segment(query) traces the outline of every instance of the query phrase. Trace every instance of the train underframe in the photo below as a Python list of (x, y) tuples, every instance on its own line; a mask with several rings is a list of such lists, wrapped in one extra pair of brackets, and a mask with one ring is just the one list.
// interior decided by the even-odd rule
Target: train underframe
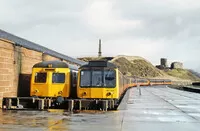
[(37, 110), (56, 109), (64, 109), (69, 111), (80, 110), (100, 110), (104, 111), (111, 110), (117, 110), (119, 103), (118, 99), (64, 99), (60, 104), (57, 100), (57, 99), (48, 98), (44, 98), (26, 97), (5, 97), (4, 99), (3, 97), (2, 107), (3, 109), (8, 110)]

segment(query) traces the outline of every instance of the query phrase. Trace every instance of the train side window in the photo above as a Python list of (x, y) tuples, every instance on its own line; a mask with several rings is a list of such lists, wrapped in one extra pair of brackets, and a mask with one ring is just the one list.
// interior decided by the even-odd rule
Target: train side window
[(47, 73), (35, 73), (35, 81), (33, 82), (38, 83), (46, 83)]
[(52, 83), (64, 83), (65, 81), (65, 73), (53, 73), (52, 78)]

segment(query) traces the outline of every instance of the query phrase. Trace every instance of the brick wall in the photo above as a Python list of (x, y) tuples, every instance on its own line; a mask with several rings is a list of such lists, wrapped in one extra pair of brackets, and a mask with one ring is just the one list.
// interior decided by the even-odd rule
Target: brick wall
[[(30, 82), (30, 78), (32, 70), (32, 66), (37, 63), (42, 61), (53, 60), (59, 60), (61, 59), (46, 54), (42, 54), (42, 52), (39, 52), (21, 47), (17, 46), (14, 46), (14, 43), (10, 41), (4, 40), (0, 38), (0, 108), (2, 105), (2, 98), (5, 97), (9, 97), (24, 96), (28, 96), (29, 94)], [(65, 62), (70, 63), (70, 62), (65, 61)]]
[(45, 61), (56, 60), (60, 60), (60, 59), (52, 56), (46, 55), (48, 54), (43, 54), (42, 56), (42, 60)]
[(21, 64), (22, 62), (21, 67), (21, 74), (31, 74), (33, 65), (37, 63), (42, 61), (42, 53), (40, 52), (35, 51), (31, 50), (21, 47)]
[(4, 40), (0, 40), (0, 106), (2, 103), (2, 98), (5, 97), (12, 96), (16, 96), (17, 87), (16, 86), (14, 82), (15, 78), (14, 69), (15, 69), (14, 58), (14, 48), (12, 42)]

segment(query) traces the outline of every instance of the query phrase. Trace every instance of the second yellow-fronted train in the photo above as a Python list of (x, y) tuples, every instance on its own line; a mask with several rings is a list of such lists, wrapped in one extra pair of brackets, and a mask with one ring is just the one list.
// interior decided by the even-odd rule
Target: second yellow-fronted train
[(128, 77), (122, 74), (119, 70), (117, 66), (112, 63), (105, 61), (90, 61), (89, 63), (85, 65), (80, 67), (78, 72), (77, 93), (78, 98), (83, 99), (112, 99), (116, 101), (118, 101), (126, 91), (128, 88), (140, 85), (141, 86), (156, 85), (171, 84), (171, 80), (163, 79), (145, 79), (130, 77)]

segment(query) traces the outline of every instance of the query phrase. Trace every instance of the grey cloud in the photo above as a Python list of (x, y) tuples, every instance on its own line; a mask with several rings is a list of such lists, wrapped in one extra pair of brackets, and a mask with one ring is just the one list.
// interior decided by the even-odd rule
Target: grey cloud
[[(196, 58), (198, 56), (200, 47), (200, 16), (199, 18), (200, 10), (200, 2), (196, 1), (195, 5), (189, 5), (184, 7), (180, 6), (178, 2), (173, 2), (173, 0), (168, 0), (164, 1), (158, 0), (150, 1), (152, 0), (127, 0), (123, 1), (117, 0), (108, 0), (113, 5), (109, 9), (112, 18), (110, 22), (111, 28), (105, 22), (109, 17), (100, 16), (103, 18), (99, 19), (100, 27), (97, 25), (91, 25), (91, 21), (99, 17), (97, 16), (107, 9), (102, 8), (96, 12), (98, 10), (93, 8), (92, 16), (88, 17), (85, 10), (98, 0), (88, 0), (68, 1), (64, 0), (56, 1), (51, 0), (37, 1), (32, 1), (22, 0), (18, 1), (14, 0), (9, 1), (5, 0), (2, 0), (0, 6), (0, 19), (0, 28), (25, 38), (62, 53), (73, 56), (79, 56), (96, 55), (98, 43), (98, 38), (102, 38), (103, 44), (103, 55), (110, 55), (114, 56), (119, 54), (142, 55), (151, 61), (155, 62), (158, 61), (160, 57), (166, 57), (172, 60), (179, 60), (184, 62), (187, 67), (196, 69), (199, 67), (200, 63)], [(126, 22), (137, 21), (141, 21), (141, 25), (136, 26), (131, 24), (127, 27)], [(124, 22), (115, 24), (118, 20)], [(106, 0), (101, 0), (97, 2), (105, 2)], [(144, 47), (148, 47), (148, 49), (141, 49)], [(113, 30), (108, 33), (105, 31)], [(120, 28), (121, 26), (125, 26), (125, 28)], [(181, 1), (180, 3), (185, 3)], [(106, 25), (101, 25), (102, 23)]]
[[(186, 30), (187, 30), (187, 36), (183, 36), (186, 37), (199, 37), (200, 32), (198, 31), (200, 28), (200, 18), (198, 14), (200, 13), (200, 7), (195, 9), (187, 10), (181, 10), (178, 8), (173, 8), (169, 5), (158, 4), (154, 3), (150, 4), (146, 4), (140, 1), (141, 2), (125, 2), (117, 3), (116, 5), (116, 9), (122, 8), (120, 9), (124, 10), (122, 11), (122, 15), (125, 19), (134, 20), (141, 20), (144, 22), (143, 29), (139, 28), (135, 30), (130, 31), (130, 34), (139, 37), (148, 37), (157, 39), (160, 38), (175, 39), (178, 35)], [(178, 22), (176, 21), (179, 20)]]

